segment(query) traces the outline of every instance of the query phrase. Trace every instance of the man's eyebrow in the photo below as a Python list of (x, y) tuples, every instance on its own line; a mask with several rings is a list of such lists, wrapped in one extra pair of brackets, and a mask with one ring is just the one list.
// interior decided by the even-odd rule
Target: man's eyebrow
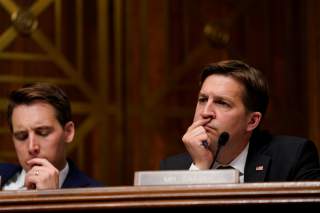
[(37, 126), (39, 127), (35, 127), (35, 129), (44, 128), (53, 128), (50, 126)]
[(208, 96), (208, 95), (202, 92), (199, 92), (198, 96)]
[(14, 133), (12, 134), (17, 134), (25, 132), (27, 132), (27, 130), (17, 130), (12, 132)]
[(38, 127), (33, 128), (33, 131), (46, 130), (51, 130), (54, 128), (50, 126), (40, 126)]

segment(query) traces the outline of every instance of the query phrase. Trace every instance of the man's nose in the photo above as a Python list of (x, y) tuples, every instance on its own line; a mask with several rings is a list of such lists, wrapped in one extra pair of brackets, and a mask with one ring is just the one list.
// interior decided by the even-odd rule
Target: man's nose
[(211, 102), (207, 102), (203, 109), (202, 113), (201, 114), (203, 118), (210, 118), (212, 119), (216, 117), (216, 115), (214, 107), (212, 103)]
[(29, 141), (28, 148), (29, 154), (33, 156), (38, 155), (40, 151), (40, 147), (38, 141), (37, 143), (37, 138), (32, 134), (30, 134), (29, 137)]

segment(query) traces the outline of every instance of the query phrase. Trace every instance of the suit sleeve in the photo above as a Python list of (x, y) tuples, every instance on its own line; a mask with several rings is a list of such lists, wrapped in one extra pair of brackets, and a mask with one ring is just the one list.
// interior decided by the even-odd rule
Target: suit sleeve
[(166, 161), (167, 160), (161, 160), (160, 163), (160, 170), (167, 170)]
[(191, 157), (186, 153), (182, 153), (174, 156), (172, 156), (160, 161), (160, 170), (188, 170), (191, 165), (192, 161)]
[(306, 141), (300, 148), (297, 155), (297, 160), (295, 170), (294, 168), (293, 180), (299, 181), (300, 180), (320, 180), (320, 172), (319, 159), (317, 149), (313, 142), (311, 141)]

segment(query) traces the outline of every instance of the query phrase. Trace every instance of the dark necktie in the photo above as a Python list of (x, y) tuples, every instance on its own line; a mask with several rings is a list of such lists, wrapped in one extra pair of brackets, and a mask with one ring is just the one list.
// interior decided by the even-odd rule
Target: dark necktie
[(221, 165), (216, 168), (217, 169), (234, 169), (232, 166), (228, 165)]

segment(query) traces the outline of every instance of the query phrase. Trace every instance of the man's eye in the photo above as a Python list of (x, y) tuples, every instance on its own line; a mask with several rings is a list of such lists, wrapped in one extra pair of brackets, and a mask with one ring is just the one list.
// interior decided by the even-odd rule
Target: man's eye
[(216, 104), (223, 106), (224, 106), (228, 107), (229, 105), (229, 104), (223, 101), (216, 101)]
[(28, 133), (26, 132), (16, 132), (18, 133), (14, 133), (14, 138), (15, 138), (20, 141), (23, 141), (27, 139), (28, 137)]
[(203, 103), (207, 101), (207, 98), (205, 97), (199, 97), (198, 100), (199, 103)]
[(36, 129), (36, 134), (44, 137), (49, 135), (51, 132), (51, 130), (49, 129), (38, 129), (37, 131)]

